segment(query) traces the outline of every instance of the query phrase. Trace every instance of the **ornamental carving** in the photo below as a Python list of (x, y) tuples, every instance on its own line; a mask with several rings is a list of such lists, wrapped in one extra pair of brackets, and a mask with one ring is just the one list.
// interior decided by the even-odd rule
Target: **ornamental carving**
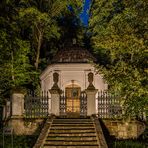
[(92, 90), (96, 89), (95, 88), (93, 84), (94, 76), (94, 75), (91, 71), (88, 75), (88, 79), (89, 85), (87, 89)]
[(52, 87), (52, 90), (58, 90), (59, 88), (58, 84), (59, 78), (59, 74), (55, 72), (54, 74), (53, 72), (53, 81), (54, 83)]
[(53, 72), (53, 80), (55, 84), (57, 84), (59, 80), (59, 74), (55, 72), (54, 74)]

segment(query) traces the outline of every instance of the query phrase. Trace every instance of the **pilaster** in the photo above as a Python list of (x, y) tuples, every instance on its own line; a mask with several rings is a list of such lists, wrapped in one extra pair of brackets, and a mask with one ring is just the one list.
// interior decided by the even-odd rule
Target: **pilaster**
[(23, 116), (24, 112), (24, 94), (20, 93), (13, 93), (12, 96), (12, 116)]
[(90, 115), (96, 114), (96, 94), (98, 90), (96, 89), (89, 89), (91, 90), (87, 89), (85, 91), (87, 95), (87, 116), (92, 116)]

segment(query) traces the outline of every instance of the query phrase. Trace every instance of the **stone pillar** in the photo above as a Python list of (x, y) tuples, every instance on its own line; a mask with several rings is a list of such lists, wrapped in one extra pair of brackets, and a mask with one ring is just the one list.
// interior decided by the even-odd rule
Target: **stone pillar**
[(95, 88), (93, 84), (93, 74), (91, 71), (88, 75), (88, 79), (89, 85), (85, 91), (87, 95), (87, 116), (92, 116), (90, 115), (96, 114), (96, 94), (98, 90), (96, 89)]
[(51, 89), (52, 90), (49, 90), (51, 94), (51, 114), (53, 114), (57, 116), (59, 116), (60, 110), (60, 95), (61, 91), (58, 85), (59, 75), (59, 74), (55, 72), (54, 74), (53, 72), (53, 79), (54, 83)]
[(50, 91), (51, 95), (51, 114), (55, 114), (53, 115), (59, 116), (60, 108), (60, 100), (59, 102), (60, 98), (60, 91), (59, 90), (55, 90), (51, 89)]
[(86, 89), (85, 91), (87, 95), (87, 116), (90, 116), (96, 114), (96, 94), (98, 90), (96, 89), (92, 90)]
[(12, 116), (23, 116), (24, 110), (24, 94), (20, 93), (13, 93), (12, 96)]

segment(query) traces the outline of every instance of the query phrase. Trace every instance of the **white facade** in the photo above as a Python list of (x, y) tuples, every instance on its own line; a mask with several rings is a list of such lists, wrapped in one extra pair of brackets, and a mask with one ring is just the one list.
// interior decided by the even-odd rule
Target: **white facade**
[[(52, 87), (54, 83), (53, 80), (53, 73), (55, 73), (55, 72), (59, 74), (59, 78), (58, 85), (61, 90), (64, 91), (67, 86), (72, 84), (73, 83), (80, 87), (81, 89), (81, 91), (83, 91), (87, 88), (89, 84), (88, 79), (88, 73), (92, 72), (94, 75), (94, 77), (93, 84), (96, 89), (98, 89), (98, 91), (102, 90), (106, 90), (107, 89), (107, 85), (104, 81), (101, 75), (100, 74), (96, 74), (94, 66), (88, 63), (62, 63), (58, 64), (52, 64), (47, 67), (43, 72), (40, 77), (41, 81), (41, 87), (42, 91), (49, 91)], [(50, 98), (50, 93), (49, 96)]]

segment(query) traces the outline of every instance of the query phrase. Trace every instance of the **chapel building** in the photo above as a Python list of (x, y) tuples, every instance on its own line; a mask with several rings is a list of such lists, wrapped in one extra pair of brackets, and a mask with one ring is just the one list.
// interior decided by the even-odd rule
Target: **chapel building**
[[(42, 92), (47, 92), (51, 90), (56, 89), (58, 88), (64, 95), (66, 99), (65, 105), (66, 111), (67, 112), (80, 114), (82, 106), (81, 99), (81, 92), (86, 92), (84, 91), (88, 89), (93, 89), (97, 90), (95, 94), (97, 98), (97, 91), (102, 91), (107, 90), (107, 85), (103, 79), (102, 75), (97, 72), (94, 66), (95, 59), (90, 52), (82, 47), (76, 45), (72, 45), (67, 47), (62, 50), (59, 50), (55, 56), (53, 57), (52, 64), (48, 65), (48, 66), (42, 73), (40, 77), (41, 81), (41, 86)], [(53, 102), (55, 102), (51, 100), (49, 104), (49, 112), (51, 113), (55, 113), (55, 110), (59, 110), (60, 113), (60, 111)], [(96, 101), (93, 101), (95, 102), (90, 104), (89, 108), (96, 108)], [(50, 92), (48, 97), (52, 97)], [(61, 114), (56, 112), (57, 116)], [(96, 111), (92, 113), (95, 115)], [(91, 79), (93, 80), (88, 80)], [(87, 107), (88, 109), (88, 104)]]

